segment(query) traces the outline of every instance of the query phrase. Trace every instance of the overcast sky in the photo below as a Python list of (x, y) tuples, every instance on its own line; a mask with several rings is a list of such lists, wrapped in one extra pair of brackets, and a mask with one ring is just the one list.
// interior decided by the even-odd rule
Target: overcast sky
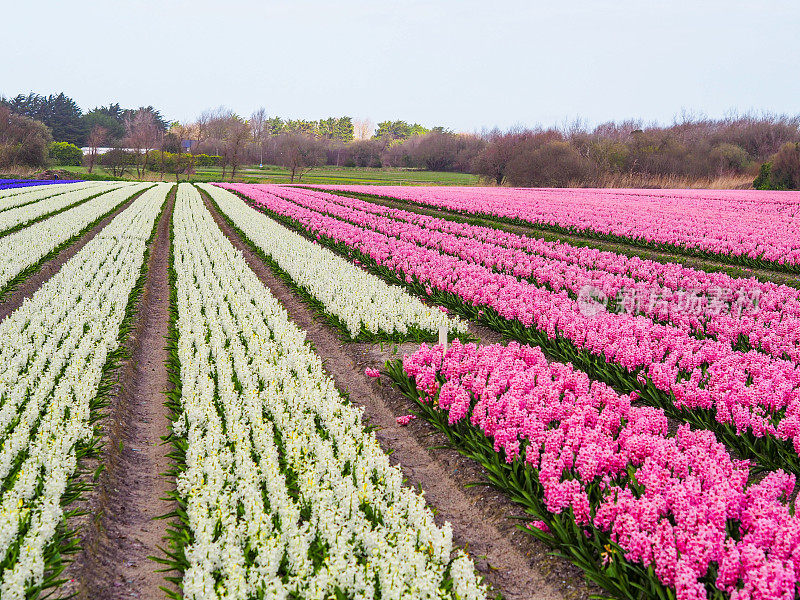
[(127, 107), (152, 104), (171, 120), (189, 120), (206, 108), (225, 105), (245, 116), (263, 104), (270, 115), (314, 119), (330, 116), (370, 117), (374, 122), (396, 118), (470, 132), (493, 126), (557, 124), (580, 117), (592, 124), (629, 118), (669, 122), (683, 111), (718, 117), (731, 110), (800, 114), (800, 3), (795, 0), (725, 1), (584, 0), (542, 1), (301, 0), (282, 2), (267, 0), (104, 0), (4, 1), (2, 8), (0, 94), (67, 92), (85, 109), (115, 101)]

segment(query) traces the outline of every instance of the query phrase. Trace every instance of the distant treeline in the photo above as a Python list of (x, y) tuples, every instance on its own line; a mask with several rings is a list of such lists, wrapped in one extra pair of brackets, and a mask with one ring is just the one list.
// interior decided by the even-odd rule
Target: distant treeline
[[(77, 103), (63, 93), (46, 96), (32, 94), (0, 99), (0, 167), (15, 165), (75, 164), (85, 160), (90, 171), (101, 158), (96, 148), (109, 146), (117, 151), (101, 161), (135, 169), (137, 176), (144, 170), (163, 170), (167, 156), (175, 155), (175, 169), (189, 172), (206, 161), (200, 155), (214, 156), (225, 177), (233, 177), (244, 164), (276, 164), (285, 166), (298, 179), (309, 169), (322, 164), (357, 167), (396, 167), (480, 174), (488, 184), (543, 187), (586, 186), (650, 187), (705, 185), (727, 179), (732, 186), (755, 179), (755, 186), (765, 189), (800, 189), (800, 116), (746, 115), (720, 119), (685, 118), (668, 126), (631, 121), (608, 123), (591, 128), (578, 124), (561, 128), (496, 130), (479, 133), (457, 133), (442, 127), (429, 128), (400, 120), (373, 123), (344, 116), (317, 120), (287, 119), (269, 115), (263, 107), (246, 119), (223, 107), (206, 111), (190, 123), (170, 123), (152, 106), (127, 109), (113, 103), (83, 113)], [(91, 150), (85, 159), (75, 152), (74, 146), (88, 146)], [(152, 168), (158, 152), (159, 168)], [(180, 159), (182, 153), (190, 154), (192, 159)], [(121, 159), (125, 148), (131, 155)]]
[(591, 129), (575, 127), (558, 130), (522, 130), (507, 132), (494, 132), (486, 137), (487, 145), (472, 163), (473, 170), (499, 183), (508, 182), (517, 186), (625, 186), (674, 181), (710, 181), (723, 177), (754, 177), (761, 164), (769, 160), (782, 148), (792, 149), (800, 139), (800, 117), (763, 115), (758, 116), (740, 116), (723, 119), (688, 119), (668, 126), (652, 125), (646, 126), (638, 122), (608, 123)]
[(762, 172), (755, 185), (764, 189), (795, 189), (800, 187), (800, 158), (800, 117), (767, 114), (735, 116), (722, 119), (687, 118), (667, 126), (632, 121), (605, 124), (592, 128), (575, 125), (563, 128), (497, 130), (475, 134), (456, 133), (440, 126), (429, 129), (402, 121), (384, 121), (375, 128), (364, 127), (364, 122), (354, 122), (356, 134), (353, 141), (293, 127), (276, 131), (255, 113), (248, 121), (241, 120), (240, 126), (245, 128), (243, 143), (237, 142), (236, 118), (230, 114), (208, 112), (195, 122), (186, 124), (181, 134), (196, 141), (195, 151), (222, 156), (221, 164), (233, 178), (237, 165), (249, 163), (281, 164), (300, 177), (308, 169), (321, 164), (357, 167), (399, 167), (438, 171), (454, 171), (481, 175), (488, 184), (547, 187), (654, 187), (698, 185), (748, 185)]
[(8, 108), (12, 112), (41, 122), (49, 128), (55, 142), (67, 142), (80, 147), (87, 145), (89, 136), (94, 128), (100, 126), (107, 130), (109, 139), (122, 139), (126, 133), (126, 122), (130, 121), (139, 110), (150, 113), (158, 129), (164, 133), (171, 126), (159, 111), (151, 106), (134, 109), (121, 107), (118, 103), (96, 108), (84, 113), (75, 101), (62, 92), (46, 96), (33, 93), (26, 95), (21, 94), (11, 98), (0, 97), (0, 104)]

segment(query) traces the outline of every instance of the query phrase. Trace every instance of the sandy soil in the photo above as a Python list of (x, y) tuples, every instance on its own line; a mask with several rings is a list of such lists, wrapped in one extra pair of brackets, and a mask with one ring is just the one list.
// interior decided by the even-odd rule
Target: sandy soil
[[(348, 392), (351, 400), (365, 409), (365, 417), (376, 427), (378, 440), (386, 450), (392, 450), (391, 460), (401, 467), (410, 484), (423, 488), (428, 503), (436, 509), (438, 522), (449, 521), (453, 527), (455, 543), (467, 547), (478, 568), (490, 584), (506, 598), (553, 600), (565, 598), (587, 598), (590, 591), (584, 583), (581, 572), (564, 560), (550, 556), (547, 548), (516, 528), (516, 522), (508, 517), (522, 515), (521, 511), (503, 494), (482, 485), (466, 489), (465, 485), (482, 479), (481, 467), (452, 450), (440, 448), (445, 438), (419, 419), (406, 428), (396, 424), (396, 417), (409, 412), (412, 404), (390, 385), (371, 380), (364, 375), (365, 366), (380, 366), (392, 355), (393, 345), (343, 343), (335, 330), (314, 318), (313, 312), (243, 242), (207, 202), (217, 223), (236, 247), (242, 251), (249, 265), (287, 310), (291, 319), (308, 333), (308, 338), (324, 361), (326, 369), (341, 390)], [(485, 335), (487, 343), (498, 341), (499, 335), (477, 326), (473, 331), (478, 336)], [(416, 344), (398, 345), (399, 354), (414, 349)]]
[(166, 597), (159, 587), (168, 585), (158, 564), (147, 557), (160, 555), (168, 521), (155, 519), (173, 509), (172, 503), (163, 499), (175, 483), (161, 475), (169, 469), (168, 445), (161, 443), (169, 427), (164, 394), (168, 386), (166, 339), (169, 319), (169, 284), (168, 280), (169, 232), (174, 199), (170, 196), (150, 252), (148, 276), (138, 311), (136, 327), (130, 341), (131, 357), (120, 369), (120, 385), (104, 420), (106, 454), (103, 458), (106, 468), (86, 502), (91, 515), (82, 525), (82, 550), (68, 570), (69, 581), (62, 591), (64, 595), (75, 592), (79, 598), (112, 600), (134, 598), (153, 600)]

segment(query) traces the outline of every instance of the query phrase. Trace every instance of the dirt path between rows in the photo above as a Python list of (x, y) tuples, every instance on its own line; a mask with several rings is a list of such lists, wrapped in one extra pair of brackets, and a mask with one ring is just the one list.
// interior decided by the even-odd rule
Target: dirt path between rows
[(131, 338), (131, 357), (121, 369), (121, 390), (113, 399), (103, 423), (105, 431), (105, 470), (90, 495), (88, 505), (92, 518), (85, 522), (81, 536), (81, 551), (67, 572), (71, 581), (62, 590), (87, 600), (113, 600), (130, 599), (155, 600), (167, 597), (161, 586), (167, 586), (163, 573), (157, 572), (161, 566), (147, 557), (160, 555), (168, 521), (157, 518), (175, 508), (164, 498), (175, 484), (162, 475), (169, 469), (168, 445), (161, 443), (169, 428), (164, 393), (168, 387), (166, 338), (169, 320), (169, 292), (168, 269), (171, 219), (175, 196), (171, 193), (159, 222), (157, 232), (150, 250), (147, 278), (139, 306), (135, 328)]
[(133, 203), (140, 194), (136, 194), (119, 206), (82, 236), (49, 260), (45, 261), (36, 271), (30, 274), (27, 278), (7, 292), (5, 300), (0, 303), (0, 322), (22, 305), (25, 299), (32, 296), (42, 285), (58, 272), (62, 265), (74, 256), (120, 213)]
[(365, 408), (365, 417), (377, 428), (376, 437), (384, 450), (392, 450), (391, 461), (400, 466), (409, 483), (424, 489), (427, 502), (437, 510), (437, 522), (449, 521), (453, 527), (455, 544), (467, 547), (482, 575), (509, 600), (545, 600), (582, 599), (588, 597), (589, 591), (579, 570), (563, 560), (550, 556), (546, 547), (518, 529), (508, 515), (521, 516), (521, 511), (503, 493), (481, 486), (465, 489), (465, 485), (483, 479), (480, 467), (451, 449), (440, 449), (444, 438), (425, 423), (416, 421), (406, 428), (397, 424), (395, 418), (410, 411), (410, 403), (392, 386), (371, 380), (364, 375), (365, 366), (381, 366), (396, 347), (400, 355), (414, 348), (416, 344), (391, 345), (343, 343), (335, 330), (314, 318), (314, 314), (284, 282), (257, 256), (222, 218), (206, 198), (206, 205), (227, 237), (243, 254), (250, 267), (287, 310), (292, 321), (305, 331), (339, 388), (348, 392), (352, 401)]

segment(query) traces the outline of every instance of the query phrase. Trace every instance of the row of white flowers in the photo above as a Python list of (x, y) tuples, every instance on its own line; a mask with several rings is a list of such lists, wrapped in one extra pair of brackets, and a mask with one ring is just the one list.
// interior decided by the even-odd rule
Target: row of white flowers
[(195, 187), (180, 184), (174, 215), (174, 266), (176, 274), (178, 353), (181, 378), (180, 414), (174, 425), (174, 434), (186, 440), (185, 463), (176, 483), (179, 496), (185, 501), (191, 544), (186, 547), (182, 592), (185, 599), (306, 598), (374, 598), (377, 589), (384, 600), (407, 598), (484, 598), (470, 558), (452, 548), (450, 525), (438, 528), (422, 496), (402, 485), (403, 477), (361, 422), (361, 410), (344, 401), (323, 369), (321, 360), (305, 342), (305, 334), (289, 321), (287, 313), (263, 285), (213, 221)]
[(98, 182), (98, 184), (91, 186), (69, 191), (52, 197), (47, 197), (39, 201), (14, 208), (0, 213), (0, 232), (25, 224), (62, 209), (99, 193), (126, 187), (131, 187), (135, 184), (116, 182)]
[(41, 186), (37, 185), (9, 188), (0, 190), (0, 208), (2, 208), (2, 203), (8, 198), (19, 195), (33, 193), (39, 191), (41, 192), (46, 187), (56, 190), (51, 193), (55, 194), (73, 187), (80, 187), (85, 184), (92, 184), (96, 182), (81, 182), (79, 183), (70, 183), (48, 184)]
[(37, 186), (15, 188), (11, 188), (4, 190), (0, 190), (0, 211), (4, 211), (14, 207), (58, 195), (66, 192), (96, 187), (103, 184), (96, 182), (83, 182), (81, 183), (49, 184)]
[(325, 248), (308, 240), (247, 205), (244, 201), (227, 190), (208, 184), (200, 184), (211, 196), (222, 212), (258, 247), (275, 261), (296, 283), (325, 307), (325, 311), (339, 318), (352, 338), (356, 338), (363, 329), (371, 334), (407, 334), (410, 326), (435, 334), (443, 326), (451, 332), (466, 333), (466, 322), (449, 317), (440, 310), (428, 307), (398, 286), (390, 285)]
[[(16, 232), (0, 238), (0, 289), (25, 269), (37, 262), (57, 247), (79, 233), (98, 218), (114, 209), (136, 193), (152, 185), (147, 182), (115, 188), (73, 208), (69, 209), (54, 216), (35, 223)], [(85, 192), (88, 195), (96, 194), (99, 190), (95, 189)]]
[(147, 241), (170, 186), (163, 183), (144, 193), (66, 264), (16, 311), (0, 323), (0, 562), (0, 599), (20, 600), (26, 597), (26, 590), (41, 583), (47, 566), (44, 555), (64, 514), (60, 502), (77, 465), (76, 443), (92, 440), (91, 403), (96, 396), (107, 356), (118, 346), (119, 330), (132, 289), (140, 275)]

